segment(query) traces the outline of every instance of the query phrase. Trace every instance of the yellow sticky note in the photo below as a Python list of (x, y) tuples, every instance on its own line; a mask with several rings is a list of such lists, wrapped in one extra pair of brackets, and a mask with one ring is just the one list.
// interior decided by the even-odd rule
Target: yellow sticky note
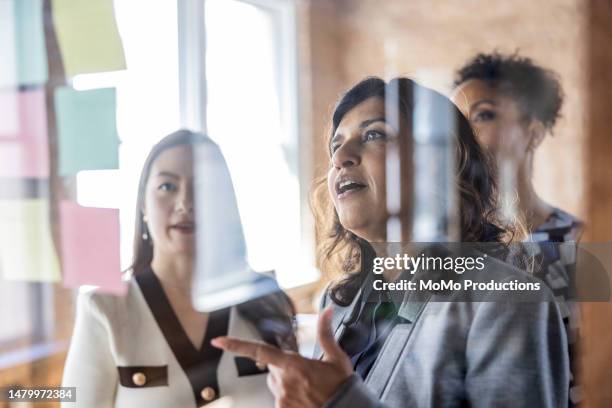
[(116, 24), (112, 0), (52, 0), (54, 23), (66, 74), (70, 77), (80, 74), (120, 70), (125, 69), (125, 61), (123, 48)]
[(11, 280), (48, 282), (60, 280), (60, 269), (57, 254), (52, 243), (48, 199), (29, 199), (0, 200), (0, 275), (2, 279)]

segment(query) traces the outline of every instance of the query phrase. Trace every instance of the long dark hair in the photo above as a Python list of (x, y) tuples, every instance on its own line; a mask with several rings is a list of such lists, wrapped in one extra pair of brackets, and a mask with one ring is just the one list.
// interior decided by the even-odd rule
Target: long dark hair
[[(216, 150), (217, 155), (222, 156), (220, 149), (216, 143), (206, 135), (190, 131), (185, 129), (181, 129), (165, 137), (153, 147), (146, 159), (140, 177), (136, 205), (136, 214), (133, 259), (131, 270), (135, 275), (141, 274), (150, 268), (153, 257), (153, 243), (149, 236), (146, 240), (144, 234), (148, 233), (146, 224), (143, 219), (143, 212), (146, 186), (149, 178), (152, 166), (161, 153), (174, 147), (186, 145), (190, 146), (205, 145), (209, 148)], [(264, 341), (288, 349), (297, 350), (297, 343), (295, 335), (295, 309), (289, 297), (279, 289), (279, 291), (237, 306), (238, 312), (257, 329)], [(238, 208), (234, 203), (227, 203), (229, 208)]]
[[(509, 231), (497, 220), (496, 188), (487, 157), (480, 147), (470, 125), (460, 112), (448, 98), (407, 78), (396, 78), (387, 83), (378, 77), (369, 77), (356, 84), (343, 95), (335, 107), (332, 119), (332, 128), (325, 145), (329, 147), (330, 141), (345, 115), (360, 103), (372, 97), (384, 98), (391, 92), (397, 93), (400, 114), (405, 115), (410, 121), (415, 108), (415, 91), (435, 99), (437, 103), (447, 107), (454, 114), (456, 127), (453, 135), (456, 140), (456, 175), (459, 205), (460, 241), (465, 242), (503, 242)], [(339, 266), (344, 275), (342, 279), (331, 287), (331, 299), (339, 305), (348, 305), (359, 289), (368, 272), (367, 265), (375, 254), (370, 244), (343, 227), (327, 191), (327, 181), (325, 175), (315, 182), (312, 198), (312, 205), (316, 223), (318, 243), (317, 252), (319, 264), (323, 269), (335, 269)], [(328, 147), (328, 154), (331, 161), (331, 152)]]
[(139, 180), (136, 204), (136, 212), (133, 245), (133, 261), (130, 269), (136, 275), (141, 273), (149, 268), (153, 257), (153, 243), (149, 237), (145, 239), (148, 233), (147, 226), (143, 219), (144, 215), (143, 211), (144, 206), (146, 186), (150, 176), (151, 169), (153, 164), (160, 154), (167, 150), (175, 147), (184, 145), (193, 146), (200, 144), (210, 144), (212, 148), (216, 145), (208, 136), (183, 129), (181, 129), (166, 136), (153, 147), (146, 158)]

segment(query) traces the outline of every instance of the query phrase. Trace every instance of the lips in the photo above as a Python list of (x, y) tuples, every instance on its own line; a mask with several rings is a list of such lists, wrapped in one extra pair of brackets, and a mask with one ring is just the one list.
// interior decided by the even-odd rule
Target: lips
[(170, 229), (183, 233), (190, 234), (194, 232), (195, 228), (195, 223), (190, 221), (183, 221), (177, 223), (170, 226)]
[(344, 198), (352, 194), (362, 190), (367, 187), (362, 181), (357, 178), (353, 176), (343, 175), (338, 178), (335, 184), (335, 188), (338, 199)]

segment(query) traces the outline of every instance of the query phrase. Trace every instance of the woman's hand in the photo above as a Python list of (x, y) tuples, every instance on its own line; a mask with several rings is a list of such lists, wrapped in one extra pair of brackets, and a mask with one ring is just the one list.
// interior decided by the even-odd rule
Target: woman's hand
[(267, 380), (268, 386), (275, 398), (275, 407), (280, 408), (319, 408), (333, 395), (340, 386), (353, 372), (353, 367), (348, 357), (337, 343), (331, 331), (331, 309), (326, 309), (321, 313), (318, 324), (318, 341), (324, 353), (323, 361), (304, 358), (294, 352), (287, 352), (271, 345), (239, 340), (227, 337), (219, 337), (212, 340), (212, 345), (240, 356), (251, 358), (258, 363), (269, 365), (269, 374)]

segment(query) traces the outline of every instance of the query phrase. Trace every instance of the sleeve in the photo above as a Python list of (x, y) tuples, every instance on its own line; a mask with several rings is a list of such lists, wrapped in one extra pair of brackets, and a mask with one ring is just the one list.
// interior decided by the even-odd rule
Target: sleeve
[(374, 395), (369, 390), (359, 375), (355, 373), (348, 378), (340, 387), (332, 397), (326, 402), (322, 408), (388, 408), (388, 406), (384, 404)]
[(76, 321), (63, 373), (62, 386), (69, 387), (76, 387), (76, 403), (63, 403), (62, 407), (113, 407), (118, 383), (118, 375), (110, 347), (110, 333), (104, 324), (102, 315), (92, 299), (92, 293), (79, 295), (77, 304)]
[(466, 397), (471, 407), (567, 407), (569, 382), (569, 359), (567, 349), (566, 333), (556, 304), (552, 301), (526, 303), (511, 303), (491, 302), (481, 303), (477, 308), (467, 337), (466, 352)]

